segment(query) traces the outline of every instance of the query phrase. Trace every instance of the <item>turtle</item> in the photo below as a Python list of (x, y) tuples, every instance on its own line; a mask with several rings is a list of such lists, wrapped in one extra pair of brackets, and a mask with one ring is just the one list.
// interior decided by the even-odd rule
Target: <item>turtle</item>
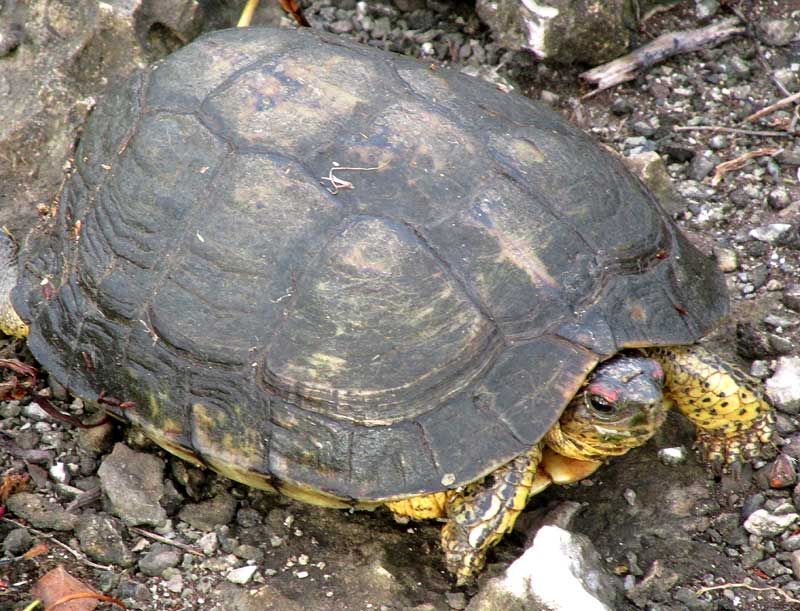
[(24, 338), (37, 362), (72, 393), (136, 426), (169, 452), (249, 485), (328, 507), (373, 509), (383, 505), (403, 519), (441, 519), (445, 567), (464, 585), (483, 568), (488, 550), (510, 529), (530, 498), (549, 484), (578, 481), (606, 461), (648, 441), (673, 406), (696, 425), (699, 453), (711, 467), (721, 469), (755, 458), (770, 446), (774, 416), (756, 381), (699, 344), (729, 311), (725, 280), (713, 259), (694, 246), (638, 179), (617, 158), (545, 105), (439, 66), (367, 47), (319, 31), (246, 28), (212, 32), (135, 75), (94, 110), (80, 139), (71, 172), (47, 215), (18, 250), (10, 235), (0, 238), (0, 317), (4, 331)]

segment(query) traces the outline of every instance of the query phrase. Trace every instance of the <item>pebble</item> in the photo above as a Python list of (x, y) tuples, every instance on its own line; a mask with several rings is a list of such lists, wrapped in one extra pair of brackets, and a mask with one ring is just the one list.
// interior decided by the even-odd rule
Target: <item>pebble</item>
[(210, 556), (217, 552), (220, 546), (218, 537), (215, 532), (209, 532), (200, 537), (197, 543), (205, 556)]
[(766, 382), (765, 386), (767, 395), (777, 409), (790, 414), (800, 414), (800, 357), (794, 356), (784, 356), (779, 358), (775, 373)]
[(170, 577), (164, 584), (164, 587), (171, 592), (178, 594), (182, 592), (184, 588), (183, 578), (180, 573), (176, 573)]
[(14, 528), (4, 537), (2, 547), (3, 551), (6, 556), (18, 556), (28, 551), (33, 543), (33, 539), (27, 528)]
[(106, 514), (83, 515), (75, 530), (82, 551), (95, 561), (104, 564), (110, 564), (127, 568), (135, 565), (135, 557), (122, 536), (123, 526), (120, 520)]
[(793, 227), (791, 224), (783, 223), (776, 223), (758, 227), (750, 231), (749, 235), (757, 240), (771, 244), (775, 244), (786, 239), (790, 233)]
[(769, 483), (772, 488), (778, 489), (793, 486), (797, 482), (796, 463), (795, 459), (790, 457), (785, 454), (781, 453), (776, 458), (770, 465), (768, 475)]
[(164, 464), (162, 460), (153, 455), (134, 451), (121, 443), (116, 443), (111, 454), (105, 457), (98, 471), (101, 488), (109, 502), (112, 512), (129, 525), (140, 525), (159, 526), (165, 524), (167, 517), (165, 511), (158, 502), (164, 492)]
[(713, 254), (721, 271), (728, 273), (732, 272), (738, 269), (739, 266), (738, 255), (735, 249), (721, 246), (715, 246), (713, 249)]
[(449, 607), (456, 611), (460, 611), (466, 608), (467, 602), (466, 595), (462, 592), (445, 592), (445, 598)]
[(9, 497), (6, 503), (6, 507), (9, 511), (26, 520), (35, 528), (63, 531), (72, 531), (79, 522), (79, 517), (75, 514), (66, 511), (57, 504), (44, 498), (39, 495), (27, 492), (20, 492)]
[(765, 537), (769, 537), (779, 535), (795, 523), (800, 516), (796, 513), (780, 514), (782, 515), (773, 514), (765, 509), (758, 509), (748, 516), (744, 523), (744, 528), (751, 534)]
[(254, 565), (248, 565), (230, 570), (226, 575), (226, 580), (232, 583), (241, 585), (248, 583), (256, 572), (258, 567)]
[(770, 207), (776, 210), (781, 210), (789, 206), (791, 202), (791, 198), (788, 190), (782, 187), (778, 187), (770, 191), (767, 197), (767, 201)]
[(759, 38), (767, 45), (778, 47), (788, 45), (792, 40), (798, 31), (798, 23), (788, 19), (765, 19), (760, 22), (756, 29)]
[(150, 549), (139, 561), (138, 566), (140, 571), (146, 575), (153, 576), (160, 576), (167, 568), (171, 568), (177, 566), (181, 559), (181, 555), (176, 548), (164, 544), (154, 543)]
[(796, 312), (800, 312), (800, 284), (791, 284), (785, 288), (782, 297), (783, 304), (788, 308)]

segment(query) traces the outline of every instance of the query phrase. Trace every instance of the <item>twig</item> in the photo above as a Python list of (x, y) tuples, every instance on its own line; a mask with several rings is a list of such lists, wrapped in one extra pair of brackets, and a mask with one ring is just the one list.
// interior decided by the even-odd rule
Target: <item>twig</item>
[(797, 92), (784, 98), (750, 115), (743, 120), (744, 123), (754, 121), (781, 108), (791, 105), (800, 100), (800, 92)]
[(739, 169), (747, 164), (751, 160), (758, 157), (767, 156), (773, 156), (784, 150), (776, 147), (767, 147), (750, 151), (738, 157), (720, 164), (716, 168), (711, 182), (712, 186), (717, 186), (722, 179), (723, 175), (731, 171)]
[(87, 559), (83, 553), (73, 549), (53, 536), (17, 521), (3, 516), (0, 520), (7, 522), (28, 530), (40, 537), (42, 537), (61, 547), (81, 562), (93, 568), (106, 571), (112, 571), (113, 567), (95, 563)]
[(739, 128), (735, 128), (720, 126), (674, 126), (673, 131), (709, 131), (729, 133), (744, 135), (770, 137), (794, 137), (794, 135), (786, 132), (773, 131), (751, 130)]
[(205, 555), (200, 551), (193, 547), (167, 538), (152, 532), (136, 527), (129, 527), (130, 531), (154, 540), (158, 542), (173, 546), (195, 555), (203, 557)]
[(597, 84), (599, 88), (582, 97), (586, 98), (615, 85), (635, 78), (638, 72), (658, 63), (673, 55), (691, 52), (706, 47), (712, 47), (734, 36), (742, 34), (746, 31), (737, 18), (732, 18), (698, 29), (665, 33), (645, 45), (622, 57), (580, 74), (582, 78), (593, 84)]
[(352, 167), (340, 166), (334, 162), (334, 164), (329, 171), (328, 176), (320, 178), (321, 181), (326, 181), (331, 183), (331, 187), (326, 188), (331, 194), (336, 195), (342, 189), (354, 189), (355, 187), (352, 182), (345, 180), (334, 175), (334, 172), (343, 171), (377, 171), (381, 170), (388, 165), (388, 160), (375, 167)]
[(715, 586), (703, 587), (695, 592), (699, 595), (712, 591), (721, 589), (734, 588), (742, 588), (754, 591), (774, 591), (782, 595), (787, 602), (800, 603), (800, 599), (794, 598), (783, 590), (775, 586), (757, 587), (742, 583), (727, 583)]

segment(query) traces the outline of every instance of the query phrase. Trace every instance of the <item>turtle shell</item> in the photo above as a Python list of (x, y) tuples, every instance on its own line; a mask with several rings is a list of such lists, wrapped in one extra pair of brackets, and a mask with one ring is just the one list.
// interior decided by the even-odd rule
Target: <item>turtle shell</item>
[(693, 343), (727, 312), (725, 282), (713, 262), (692, 246), (623, 164), (549, 109), (529, 100), (443, 68), (360, 46), (320, 32), (249, 28), (209, 34), (140, 73), (103, 103), (90, 119), (52, 221), (30, 238), (13, 298), (16, 309), (31, 323), (29, 348), (50, 374), (81, 398), (120, 405), (112, 410), (148, 431), (161, 445), (251, 483), (284, 484), (360, 501), (396, 498), (463, 485), (491, 471), (541, 439), (596, 363), (627, 347)]

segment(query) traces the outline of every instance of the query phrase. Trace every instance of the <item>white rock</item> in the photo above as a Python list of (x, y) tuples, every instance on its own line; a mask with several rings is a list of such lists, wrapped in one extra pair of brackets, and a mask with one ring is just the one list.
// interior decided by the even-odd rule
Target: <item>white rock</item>
[(798, 413), (800, 409), (800, 357), (780, 357), (775, 372), (766, 382), (766, 392), (769, 398), (777, 408), (790, 413)]
[(257, 569), (257, 566), (253, 565), (248, 565), (230, 570), (226, 576), (226, 580), (232, 583), (241, 585), (247, 583), (253, 576)]
[(520, 608), (547, 611), (613, 611), (616, 594), (612, 577), (606, 573), (603, 562), (588, 538), (583, 535), (571, 533), (555, 526), (543, 526), (537, 533), (532, 546), (507, 569), (503, 577), (492, 579), (468, 607), (468, 611), (487, 611), (508, 608), (510, 599), (518, 599)]
[(800, 516), (796, 513), (790, 513), (778, 515), (771, 513), (764, 509), (759, 509), (752, 513), (745, 522), (744, 527), (749, 533), (765, 537), (769, 537), (779, 535), (789, 528)]
[(69, 478), (64, 462), (57, 462), (50, 467), (49, 470), (50, 477), (56, 482), (63, 484), (67, 483)]

